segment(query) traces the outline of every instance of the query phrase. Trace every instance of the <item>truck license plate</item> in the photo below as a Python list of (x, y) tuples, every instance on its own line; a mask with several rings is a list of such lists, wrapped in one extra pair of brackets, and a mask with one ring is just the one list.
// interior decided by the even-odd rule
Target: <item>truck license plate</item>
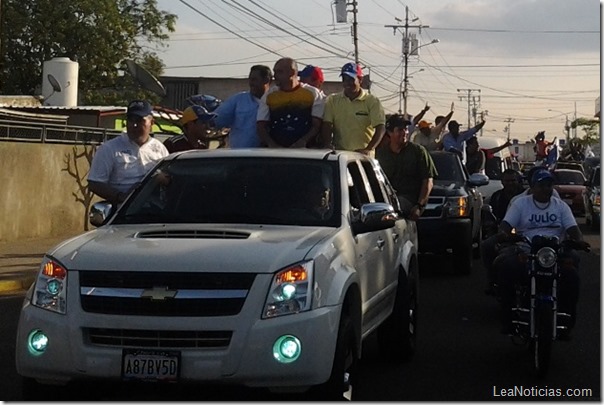
[(164, 381), (171, 382), (176, 382), (179, 376), (180, 352), (165, 351), (135, 350), (124, 349), (122, 359), (122, 378), (129, 380)]

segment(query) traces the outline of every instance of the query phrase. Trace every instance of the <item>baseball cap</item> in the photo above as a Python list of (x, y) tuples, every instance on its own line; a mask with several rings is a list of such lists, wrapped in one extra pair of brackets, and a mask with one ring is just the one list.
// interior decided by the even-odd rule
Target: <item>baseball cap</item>
[(210, 113), (203, 107), (198, 105), (194, 105), (186, 108), (183, 112), (182, 116), (179, 121), (180, 125), (184, 125), (190, 122), (195, 121), (199, 119), (203, 122), (209, 121), (215, 118), (218, 115), (214, 113)]
[(127, 111), (127, 116), (136, 115), (134, 116), (145, 117), (152, 114), (153, 109), (150, 103), (144, 100), (133, 100), (128, 104)]
[(387, 119), (386, 124), (386, 129), (388, 130), (392, 130), (395, 128), (404, 128), (408, 127), (411, 123), (410, 121), (406, 119), (403, 115), (398, 114), (394, 114)]
[(313, 79), (311, 80), (316, 80), (322, 83), (324, 82), (324, 77), (322, 69), (316, 66), (311, 65), (307, 65), (304, 69), (298, 72), (298, 74), (300, 78), (305, 78), (307, 77)]
[(532, 184), (536, 184), (540, 182), (548, 180), (553, 181), (553, 177), (549, 170), (545, 169), (541, 170), (539, 170), (534, 173), (532, 177)]
[(432, 125), (430, 122), (423, 120), (422, 120), (418, 123), (418, 127), (419, 129), (428, 128)]
[(346, 75), (353, 78), (358, 77), (360, 78), (363, 77), (363, 73), (361, 67), (355, 63), (350, 62), (348, 63), (347, 63), (342, 67), (340, 76), (345, 75)]

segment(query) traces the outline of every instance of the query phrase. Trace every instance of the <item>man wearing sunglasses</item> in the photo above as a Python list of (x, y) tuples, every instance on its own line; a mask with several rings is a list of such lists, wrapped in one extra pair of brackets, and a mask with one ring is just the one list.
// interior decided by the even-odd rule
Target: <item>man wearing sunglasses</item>
[(93, 158), (88, 176), (88, 186), (90, 191), (104, 199), (116, 204), (122, 203), (133, 188), (137, 185), (158, 160), (168, 155), (168, 151), (161, 142), (150, 136), (153, 124), (152, 107), (146, 100), (134, 100), (129, 103), (127, 110), (127, 132), (118, 137), (106, 142), (99, 146)]
[(204, 107), (197, 105), (187, 107), (184, 111), (179, 123), (183, 131), (183, 135), (174, 136), (164, 141), (164, 145), (167, 149), (169, 153), (184, 151), (194, 149), (208, 149), (207, 136), (209, 130), (213, 125), (213, 121), (216, 117), (216, 114), (208, 112)]

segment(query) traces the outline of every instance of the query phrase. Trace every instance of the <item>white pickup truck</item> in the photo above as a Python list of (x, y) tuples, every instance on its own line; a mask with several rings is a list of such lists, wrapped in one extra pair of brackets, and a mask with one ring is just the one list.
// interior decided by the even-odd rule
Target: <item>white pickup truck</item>
[(415, 351), (418, 292), (417, 234), (415, 223), (399, 217), (397, 197), (376, 160), (357, 153), (325, 150), (216, 150), (175, 153), (161, 161), (118, 209), (104, 202), (94, 204), (90, 221), (99, 228), (59, 244), (44, 256), (37, 279), (27, 294), (21, 312), (16, 343), (17, 372), (24, 377), (25, 394), (48, 399), (62, 390), (45, 384), (65, 384), (90, 379), (165, 382), (212, 382), (268, 388), (274, 391), (311, 392), (321, 399), (341, 398), (353, 380), (355, 365), (361, 354), (363, 340), (375, 330), (387, 361), (404, 361)]

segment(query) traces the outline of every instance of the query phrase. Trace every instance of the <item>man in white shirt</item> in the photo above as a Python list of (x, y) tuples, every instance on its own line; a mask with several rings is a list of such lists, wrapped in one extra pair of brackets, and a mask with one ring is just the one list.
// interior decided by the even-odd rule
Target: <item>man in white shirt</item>
[[(553, 197), (553, 178), (550, 172), (546, 170), (534, 172), (532, 179), (532, 194), (520, 197), (510, 205), (500, 226), (500, 241), (511, 238), (513, 228), (517, 234), (532, 240), (535, 235), (548, 236), (555, 236), (562, 240), (569, 238), (580, 243), (585, 247), (589, 246), (583, 239), (582, 234), (568, 205), (560, 199)], [(519, 253), (526, 252), (526, 245), (521, 243), (505, 251), (496, 259), (494, 263), (498, 276), (502, 307), (502, 318), (504, 331), (509, 332), (512, 318), (512, 303), (514, 295), (514, 286), (526, 278), (526, 265), (521, 259)], [(578, 273), (579, 259), (577, 253), (572, 251), (565, 254), (564, 258), (560, 258), (560, 276), (558, 294), (559, 311), (571, 314), (571, 318), (566, 331), (570, 331), (575, 322), (576, 307), (579, 293), (579, 278)]]
[(95, 153), (88, 176), (88, 186), (90, 191), (114, 204), (122, 203), (130, 192), (155, 165), (160, 159), (168, 155), (168, 151), (160, 141), (149, 136), (153, 125), (152, 106), (145, 100), (134, 100), (129, 103), (127, 111), (127, 133), (102, 144)]

